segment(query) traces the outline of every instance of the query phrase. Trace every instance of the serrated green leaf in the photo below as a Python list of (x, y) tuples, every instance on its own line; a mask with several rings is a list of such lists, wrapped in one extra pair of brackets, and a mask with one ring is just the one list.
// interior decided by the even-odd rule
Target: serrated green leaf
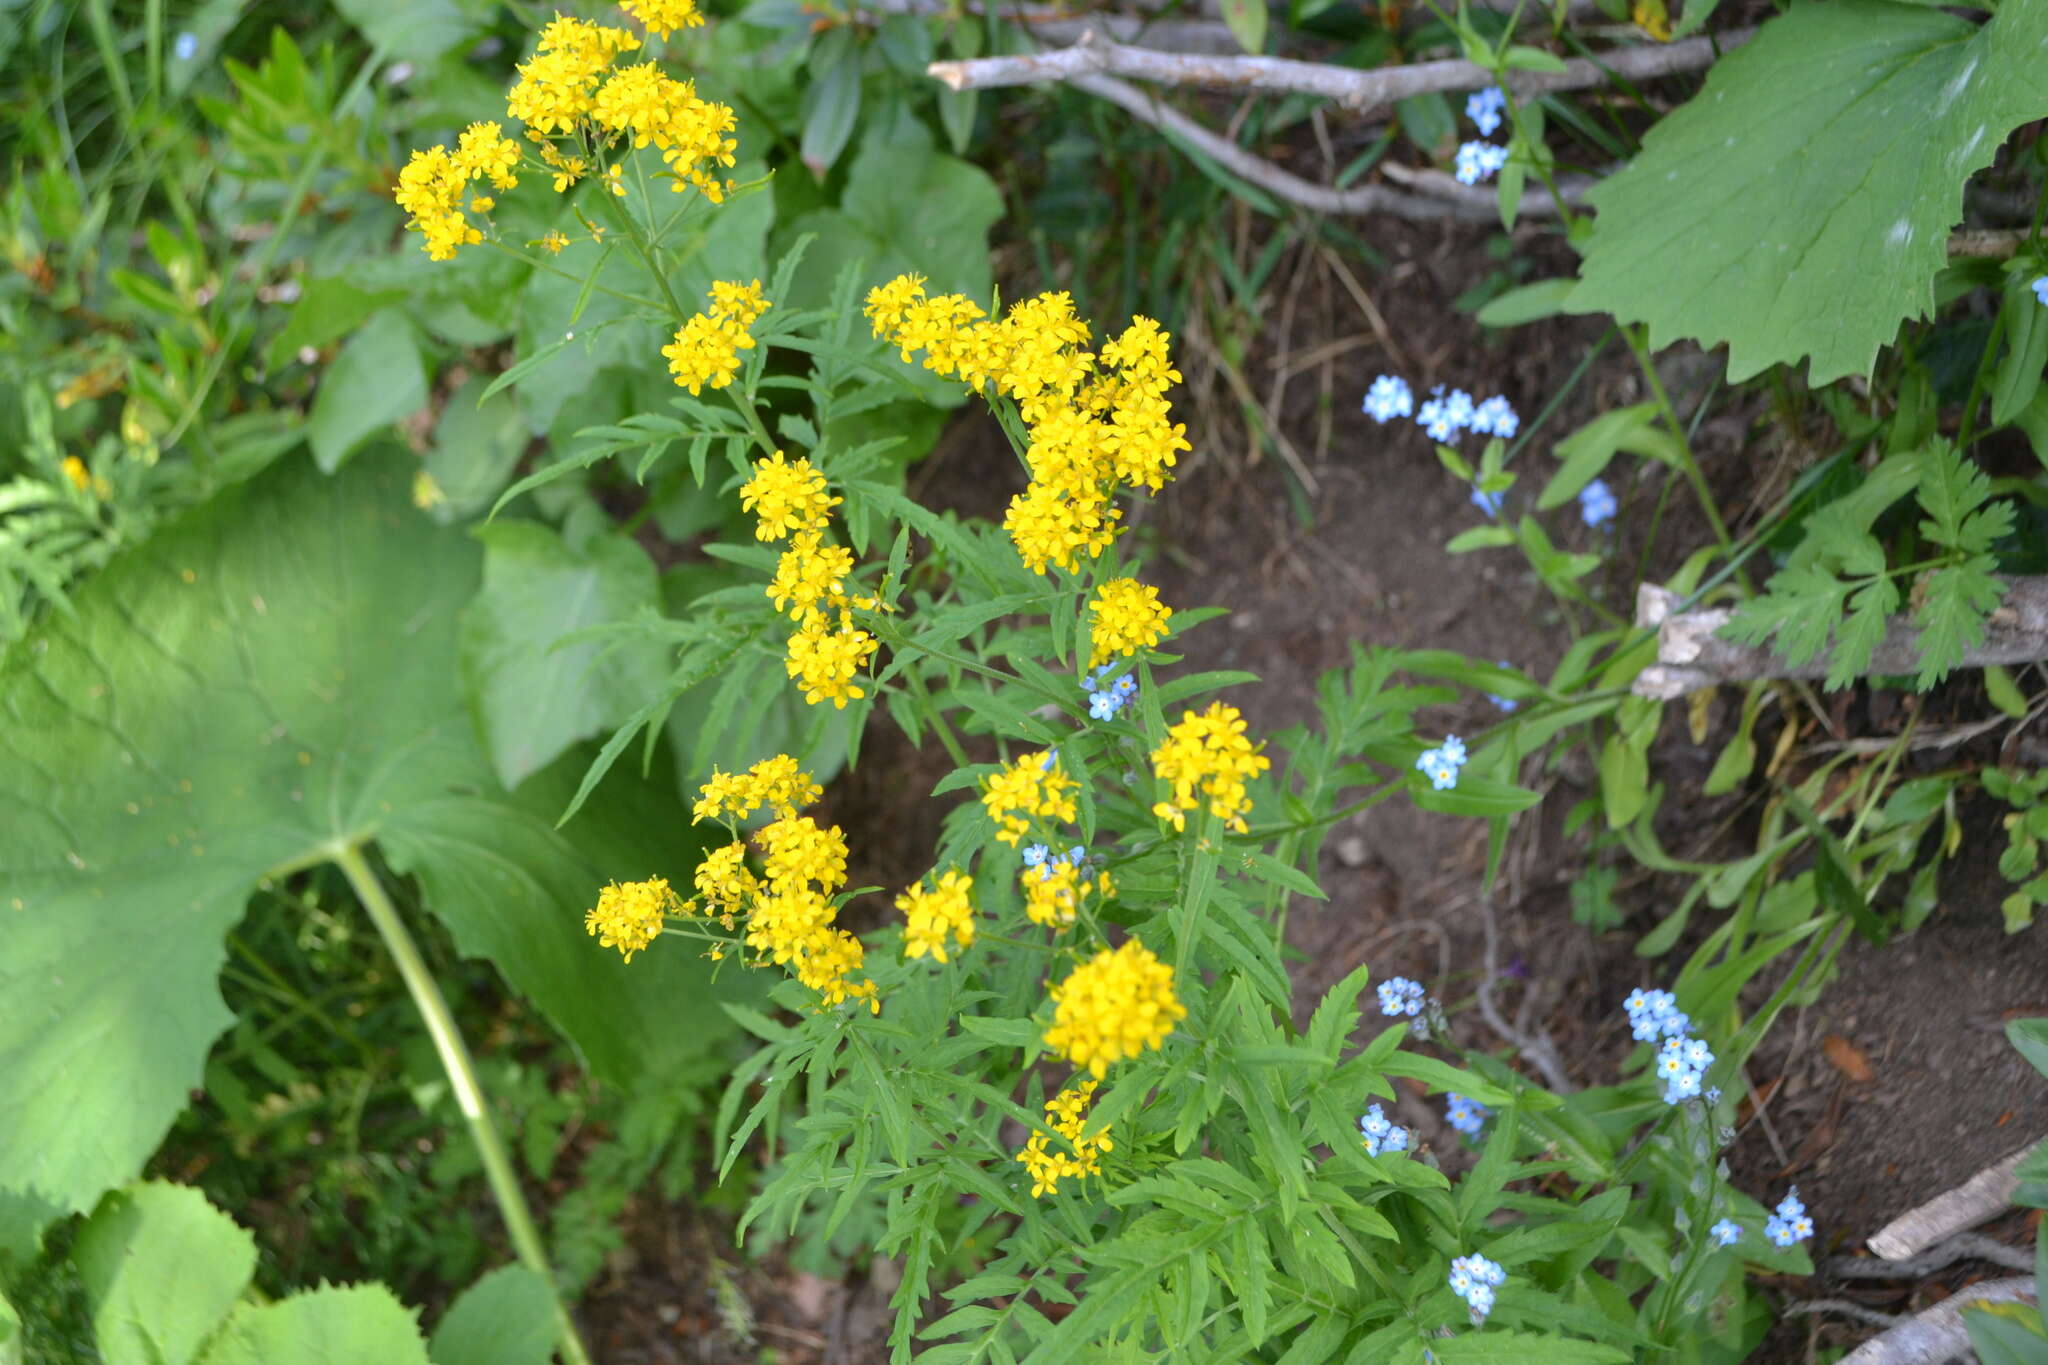
[(1919, 590), (1921, 601), (1913, 619), (1920, 632), (1916, 641), (1921, 659), (1916, 685), (1923, 691), (1933, 687), (1961, 662), (1966, 652), (1983, 640), (1986, 618), (2003, 602), (2004, 587), (1992, 572), (1995, 563), (1989, 555), (1978, 555), (1965, 563), (1936, 570), (1922, 580)]
[(1775, 650), (1796, 666), (1803, 666), (1825, 650), (1851, 589), (1823, 569), (1810, 565), (1781, 571), (1768, 581), (1766, 593), (1739, 606), (1720, 633), (1725, 637), (1753, 645), (1763, 645), (1776, 637)]
[(1849, 613), (1837, 628), (1835, 649), (1830, 659), (1824, 686), (1830, 690), (1844, 688), (1869, 671), (1871, 658), (1885, 636), (1891, 616), (1898, 609), (1900, 596), (1896, 581), (1880, 576), (1853, 593), (1849, 601)]
[(1924, 454), (1916, 499), (1929, 518), (1920, 523), (1921, 533), (1932, 541), (1967, 554), (1987, 551), (1995, 540), (2011, 531), (2012, 519), (2011, 508), (2003, 503), (1985, 507), (1991, 491), (1989, 478), (1980, 468), (1946, 445), (1937, 445)]
[(1981, 26), (1939, 11), (1874, 0), (1797, 6), (1764, 24), (1753, 41), (1716, 61), (1699, 95), (1652, 127), (1632, 165), (1589, 192), (1597, 214), (1573, 308), (1648, 324), (1653, 348), (1691, 337), (1708, 347), (1728, 342), (1731, 381), (1811, 355), (1814, 385), (1869, 370), (1904, 318), (1931, 315), (1933, 279), (1946, 263), (1946, 233), (1961, 219), (1963, 182), (1990, 162), (2012, 129), (2048, 110), (2048, 6), (2009, 3)]
[(100, 1356), (111, 1365), (185, 1365), (233, 1307), (254, 1274), (256, 1255), (254, 1238), (193, 1188), (161, 1182), (146, 1182), (107, 1195), (80, 1230), (71, 1255), (87, 1294)]
[(493, 1269), (461, 1293), (437, 1324), (428, 1349), (434, 1365), (548, 1365), (553, 1359), (556, 1332), (550, 1288), (539, 1274), (524, 1265), (510, 1264)]
[(412, 1311), (403, 1307), (387, 1288), (377, 1283), (342, 1287), (325, 1286), (266, 1305), (243, 1303), (197, 1361), (199, 1365), (360, 1365), (374, 1360), (379, 1365), (431, 1365)]

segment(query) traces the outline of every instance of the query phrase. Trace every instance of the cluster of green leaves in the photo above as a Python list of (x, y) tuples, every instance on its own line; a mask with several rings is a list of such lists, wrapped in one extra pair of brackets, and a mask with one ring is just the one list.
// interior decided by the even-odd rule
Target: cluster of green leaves
[[(1803, 666), (1828, 651), (1827, 687), (1841, 689), (1868, 672), (1905, 597), (1897, 580), (1913, 571), (1911, 621), (1918, 632), (1907, 658), (1917, 657), (1917, 686), (1929, 689), (1962, 661), (1965, 652), (1982, 640), (1986, 618), (2002, 602), (2005, 590), (1995, 574), (1994, 544), (2014, 528), (2011, 505), (1992, 501), (1989, 477), (1945, 443), (1887, 458), (1871, 469), (1858, 488), (1816, 510), (1807, 518), (1805, 535), (1761, 595), (1740, 605), (1724, 630), (1731, 638), (1758, 646), (1771, 641), (1792, 665)], [(1871, 527), (1910, 492), (1925, 515), (1917, 527), (1924, 556), (1906, 568), (1888, 568), (1885, 547)]]
[(1999, 859), (1999, 873), (2016, 888), (2000, 903), (2008, 932), (2018, 932), (2031, 926), (2037, 906), (2048, 902), (2048, 874), (2041, 871), (2041, 843), (2048, 833), (2048, 771), (2017, 773), (1997, 767), (1985, 769), (1981, 777), (1986, 792), (2012, 808), (2003, 820), (2007, 841)]

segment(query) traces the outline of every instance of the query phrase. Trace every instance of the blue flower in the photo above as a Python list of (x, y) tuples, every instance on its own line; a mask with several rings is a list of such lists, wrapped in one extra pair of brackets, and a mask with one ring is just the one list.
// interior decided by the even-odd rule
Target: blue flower
[(1036, 868), (1041, 868), (1046, 861), (1049, 851), (1047, 845), (1039, 842), (1022, 848), (1022, 860), (1027, 867)]
[(1491, 1112), (1486, 1107), (1455, 1093), (1446, 1095), (1447, 1105), (1447, 1120), (1454, 1129), (1469, 1136), (1478, 1136)]
[(1107, 683), (1103, 681), (1118, 665), (1111, 663), (1082, 678), (1082, 686), (1089, 699), (1089, 712), (1092, 718), (1103, 721), (1112, 720), (1134, 696), (1138, 686), (1134, 678), (1127, 674)]
[[(1505, 714), (1514, 712), (1518, 707), (1519, 703), (1515, 700), (1492, 694), (1487, 694), (1488, 698), (1498, 710)], [(1499, 660), (1497, 665), (1504, 669), (1513, 666), (1506, 660)]]
[(1381, 1105), (1374, 1103), (1359, 1120), (1362, 1140), (1370, 1156), (1403, 1152), (1408, 1149), (1410, 1138), (1409, 1131), (1394, 1124), (1384, 1115)]
[(1655, 1041), (1662, 1038), (1683, 1036), (1691, 1031), (1691, 1023), (1688, 1017), (1676, 1007), (1675, 997), (1666, 990), (1636, 990), (1625, 1000), (1624, 1007), (1632, 1027), (1632, 1036), (1641, 1041)]
[(1363, 401), (1362, 410), (1382, 425), (1393, 418), (1412, 416), (1414, 409), (1413, 393), (1405, 379), (1397, 376), (1382, 374), (1373, 381)]
[(190, 32), (180, 32), (173, 41), (173, 55), (176, 60), (183, 62), (192, 61), (197, 54), (199, 44), (195, 35)]
[(1416, 421), (1433, 441), (1444, 442), (1453, 440), (1462, 427), (1452, 419), (1445, 403), (1441, 398), (1433, 397), (1422, 405), (1416, 415)]
[(1597, 527), (1612, 519), (1618, 509), (1618, 503), (1610, 488), (1601, 479), (1594, 479), (1580, 490), (1578, 497), (1584, 522), (1588, 527)]
[(2038, 299), (2044, 306), (2048, 306), (2048, 275), (2044, 275), (2033, 280), (2030, 287)]
[(1813, 1225), (1797, 1195), (1796, 1187), (1791, 1187), (1766, 1224), (1766, 1236), (1779, 1248), (1788, 1248), (1797, 1242), (1809, 1239), (1813, 1232)]
[(1503, 396), (1495, 395), (1475, 405), (1469, 427), (1474, 433), (1495, 435), (1505, 439), (1513, 438), (1519, 427), (1519, 419), (1514, 409)]
[(1448, 790), (1456, 786), (1460, 766), (1451, 761), (1441, 749), (1431, 749), (1418, 756), (1416, 765), (1430, 780), (1434, 790)]
[(1421, 1012), (1425, 999), (1424, 988), (1418, 983), (1408, 978), (1396, 976), (1380, 983), (1376, 989), (1383, 1014), (1389, 1016), (1415, 1016)]
[(1505, 94), (1498, 86), (1478, 90), (1469, 96), (1465, 108), (1466, 116), (1483, 136), (1491, 136), (1502, 124), (1506, 103)]
[(1473, 185), (1494, 175), (1506, 164), (1508, 153), (1505, 147), (1483, 141), (1468, 141), (1458, 148), (1454, 163), (1454, 175), (1461, 184)]
[(1701, 1094), (1705, 1073), (1714, 1063), (1714, 1055), (1702, 1039), (1666, 1037), (1657, 1058), (1657, 1074), (1665, 1085), (1664, 1099), (1667, 1104), (1674, 1105)]
[(1469, 428), (1473, 422), (1476, 410), (1472, 395), (1461, 389), (1452, 389), (1444, 399), (1444, 415), (1453, 426), (1459, 429)]
[(1469, 500), (1489, 518), (1493, 518), (1497, 516), (1504, 502), (1505, 492), (1487, 493), (1475, 487), (1471, 491)]
[(1708, 1233), (1716, 1246), (1723, 1247), (1733, 1245), (1742, 1235), (1742, 1228), (1730, 1219), (1723, 1218), (1712, 1225)]
[(1484, 1319), (1494, 1305), (1496, 1289), (1505, 1282), (1506, 1275), (1503, 1268), (1482, 1255), (1476, 1253), (1452, 1259), (1448, 1281), (1455, 1294), (1467, 1304), (1475, 1324)]
[(1461, 738), (1453, 734), (1447, 736), (1440, 747), (1440, 751), (1446, 760), (1461, 768), (1467, 761), (1467, 749)]

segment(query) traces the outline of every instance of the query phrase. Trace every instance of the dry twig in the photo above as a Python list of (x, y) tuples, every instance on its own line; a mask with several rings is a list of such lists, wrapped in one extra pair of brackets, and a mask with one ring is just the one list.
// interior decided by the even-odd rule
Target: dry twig
[(1986, 1261), (2011, 1270), (2030, 1271), (2034, 1264), (2034, 1253), (2009, 1246), (1990, 1237), (1965, 1232), (1957, 1234), (1922, 1255), (1900, 1260), (1890, 1260), (1854, 1257), (1834, 1257), (1824, 1266), (1830, 1275), (1845, 1279), (1918, 1280), (1959, 1260), (1969, 1259)]
[(1841, 1365), (1940, 1365), (1970, 1351), (1969, 1335), (1960, 1315), (1963, 1308), (1978, 1303), (2032, 1301), (2035, 1292), (2031, 1275), (1980, 1284), (1959, 1292), (1863, 1343), (1841, 1361)]
[[(1636, 695), (1667, 701), (1718, 683), (1766, 678), (1808, 678), (1824, 676), (1830, 667), (1831, 650), (1797, 666), (1770, 648), (1744, 645), (1718, 636), (1733, 614), (1726, 608), (1680, 612), (1674, 610), (1683, 598), (1656, 584), (1642, 584), (1637, 593), (1636, 626), (1658, 630), (1658, 660), (1640, 673), (1631, 688)], [(1984, 640), (1964, 653), (1960, 667), (2025, 663), (2048, 659), (2048, 576), (2006, 576), (2006, 599), (1987, 619)], [(1903, 620), (1894, 622), (1872, 655), (1867, 674), (1916, 673), (1921, 663), (1917, 631)]]
[(1875, 1255), (1891, 1261), (1903, 1260), (1984, 1221), (2007, 1208), (2017, 1187), (2017, 1168), (2036, 1145), (2030, 1144), (1976, 1175), (1959, 1188), (1948, 1191), (1900, 1216), (1868, 1239), (1867, 1244)]
[[(1367, 70), (1264, 56), (1219, 57), (1127, 46), (1089, 33), (1073, 46), (1053, 51), (931, 63), (927, 73), (956, 90), (1049, 83), (1089, 76), (1120, 76), (1168, 85), (1310, 94), (1331, 99), (1359, 111), (1424, 93), (1480, 89), (1496, 82), (1489, 69), (1457, 58)], [(1613, 79), (1640, 81), (1705, 68), (1724, 51), (1747, 41), (1755, 31), (1747, 29), (1672, 43), (1620, 49), (1594, 58), (1571, 58), (1558, 73), (1516, 73), (1508, 82), (1519, 99), (1552, 91), (1592, 87)]]

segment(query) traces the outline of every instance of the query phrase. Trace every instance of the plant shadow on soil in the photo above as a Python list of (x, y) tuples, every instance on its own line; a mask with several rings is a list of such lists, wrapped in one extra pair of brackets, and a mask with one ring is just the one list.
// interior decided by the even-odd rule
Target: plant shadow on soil
[[(1147, 576), (1175, 606), (1224, 605), (1231, 613), (1186, 635), (1187, 668), (1248, 670), (1262, 680), (1228, 694), (1259, 734), (1314, 720), (1316, 679), (1347, 661), (1351, 643), (1451, 649), (1547, 675), (1573, 637), (1572, 623), (1512, 549), (1452, 557), (1443, 542), (1485, 520), (1412, 423), (1376, 426), (1357, 406), (1374, 374), (1506, 395), (1528, 419), (1559, 391), (1605, 330), (1597, 319), (1558, 319), (1491, 336), (1450, 304), (1488, 266), (1484, 231), (1392, 225), (1374, 237), (1386, 264), (1370, 294), (1400, 345), (1303, 251), (1282, 326), (1267, 325), (1242, 362), (1257, 388), (1302, 357), (1275, 413), (1313, 487), (1249, 438), (1195, 338), (1178, 359), (1190, 382), (1174, 396), (1196, 447), (1165, 492), (1132, 512), (1132, 526), (1159, 551)], [(1967, 801), (1962, 853), (1944, 874), (1941, 907), (1921, 930), (1881, 948), (1852, 942), (1816, 1006), (1786, 1014), (1749, 1070), (1765, 1113), (1748, 1115), (1727, 1155), (1738, 1185), (1767, 1204), (1795, 1181), (1817, 1220), (1816, 1258), (1854, 1252), (1883, 1223), (2048, 1132), (2048, 1087), (2003, 1040), (2005, 1018), (2048, 1012), (2048, 922), (2008, 937), (2000, 925), (1997, 806)], [(1319, 871), (1329, 901), (1297, 906), (1287, 926), (1302, 1014), (1354, 966), (1415, 977), (1449, 1005), (1462, 1044), (1506, 1054), (1507, 1046), (1469, 1005), (1486, 969), (1490, 899), (1501, 1013), (1553, 1040), (1575, 1085), (1613, 1084), (1631, 1047), (1620, 1004), (1631, 987), (1667, 983), (1704, 927), (1661, 960), (1637, 959), (1632, 945), (1663, 916), (1679, 883), (1622, 871), (1623, 928), (1597, 936), (1572, 920), (1568, 883), (1587, 863), (1583, 841), (1563, 836), (1564, 813), (1595, 791), (1590, 761), (1576, 754), (1548, 776), (1547, 800), (1520, 820), (1491, 898), (1482, 898), (1485, 826), (1390, 801), (1333, 829)], [(583, 1304), (607, 1361), (753, 1360), (704, 1324), (702, 1238), (685, 1247), (674, 1227), (700, 1225), (689, 1211), (640, 1211), (627, 1264)], [(826, 799), (855, 852), (854, 884), (905, 885), (927, 871), (944, 807), (925, 795), (950, 766), (932, 745), (920, 753), (883, 720)], [(863, 1262), (844, 1284), (759, 1266), (736, 1271), (753, 1305), (759, 1343), (789, 1365), (886, 1359), (888, 1266)], [(1754, 826), (1753, 792), (1705, 799), (1700, 787), (1734, 722), (1724, 700), (1703, 745), (1692, 741), (1683, 707), (1668, 708), (1651, 775), (1666, 787), (1658, 834), (1679, 858), (1739, 857)], [(1680, 351), (1660, 367), (1682, 410), (1711, 388), (1718, 407), (1698, 429), (1703, 464), (1733, 514), (1799, 462), (1758, 411), (1713, 382), (1715, 358)], [(991, 418), (970, 405), (912, 479), (927, 504), (997, 519), (1023, 478)], [(1612, 612), (1626, 616), (1661, 485), (1617, 467), (1609, 475), (1623, 510), (1608, 528), (1583, 527), (1573, 506), (1539, 516), (1562, 547), (1608, 554), (1588, 590)], [(1649, 397), (1627, 349), (1608, 345), (1520, 457), (1504, 517), (1532, 513), (1554, 441), (1600, 411)], [(1773, 1365), (1867, 1337), (1871, 1328), (1824, 1315), (1784, 1318), (1751, 1360)], [(1682, 486), (1670, 496), (1646, 562), (1653, 582), (1711, 536)], [(1849, 1296), (1888, 1313), (1917, 1308), (1970, 1277), (1968, 1264), (1928, 1284), (1850, 1285)], [(1435, 1102), (1404, 1091), (1398, 1115), (1453, 1168), (1468, 1159)], [(1899, 705), (1859, 692), (1824, 739), (1896, 734)], [(1433, 732), (1475, 733), (1498, 717), (1490, 701), (1477, 695), (1420, 717)], [(1769, 1284), (1780, 1304), (1846, 1292), (1824, 1276)], [(1927, 704), (1988, 715), (1968, 674)], [(2025, 1221), (2013, 1216), (1987, 1229), (2022, 1245)], [(1778, 963), (1757, 984), (1756, 1005), (1790, 963)], [(1542, 274), (1569, 271), (1534, 243)]]

